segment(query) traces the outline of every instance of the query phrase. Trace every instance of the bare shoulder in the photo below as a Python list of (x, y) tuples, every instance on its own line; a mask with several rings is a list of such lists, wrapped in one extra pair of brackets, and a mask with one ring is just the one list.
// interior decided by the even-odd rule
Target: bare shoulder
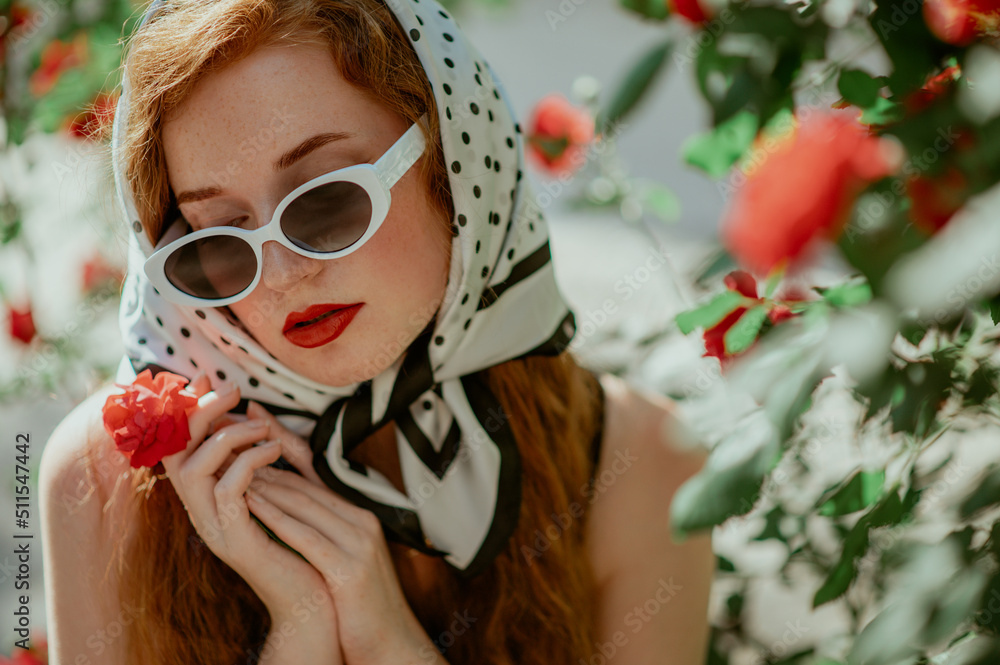
[(115, 450), (110, 437), (104, 429), (102, 422), (102, 408), (107, 397), (115, 391), (113, 384), (108, 384), (97, 391), (74, 408), (59, 424), (53, 432), (43, 450), (40, 472), (40, 482), (49, 489), (60, 492), (60, 508), (72, 514), (79, 511), (94, 502), (103, 506), (110, 497), (115, 483), (128, 468), (127, 459)]
[(681, 446), (681, 431), (673, 402), (665, 397), (637, 389), (610, 375), (601, 378), (606, 393), (606, 413), (603, 446), (592, 495), (586, 537), (598, 588), (597, 629), (596, 639), (606, 656), (623, 665), (663, 662), (664, 653), (671, 653), (671, 663), (705, 664), (709, 634), (708, 605), (715, 564), (710, 533), (693, 534), (681, 541), (673, 540), (669, 519), (670, 505), (677, 488), (701, 469), (708, 454)]
[(114, 387), (110, 384), (79, 404), (60, 422), (43, 449), (40, 465), (39, 488), (47, 623), (51, 658), (59, 663), (123, 663), (120, 640), (108, 640), (105, 628), (120, 617), (113, 566), (109, 567), (114, 545), (126, 534), (119, 507), (110, 502), (115, 484), (128, 470), (127, 460), (115, 449), (101, 422), (101, 408)]
[(641, 552), (643, 542), (655, 547), (671, 542), (663, 537), (668, 527), (669, 503), (678, 487), (701, 469), (707, 456), (705, 451), (685, 448), (680, 441), (676, 407), (671, 399), (633, 386), (617, 376), (605, 374), (600, 377), (605, 393), (605, 421), (600, 460), (590, 501), (589, 539), (594, 568), (599, 580), (608, 578), (623, 567), (628, 567), (631, 556), (646, 556)]

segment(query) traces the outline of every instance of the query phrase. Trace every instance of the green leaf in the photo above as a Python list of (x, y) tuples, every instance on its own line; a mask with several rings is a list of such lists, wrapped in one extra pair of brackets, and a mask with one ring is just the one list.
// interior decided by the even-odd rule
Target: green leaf
[(675, 322), (682, 333), (688, 334), (698, 327), (709, 328), (723, 319), (731, 312), (741, 305), (745, 298), (736, 291), (726, 290), (716, 296), (706, 304), (700, 307), (677, 314), (675, 318)]
[(838, 89), (845, 100), (863, 109), (867, 108), (875, 104), (880, 95), (880, 90), (885, 84), (862, 70), (852, 69), (843, 69), (840, 74), (837, 85)]
[(765, 516), (765, 524), (761, 531), (751, 540), (758, 541), (762, 541), (770, 539), (775, 539), (786, 543), (785, 537), (781, 534), (780, 525), (782, 519), (785, 515), (784, 511), (780, 506), (776, 506), (769, 511)]
[(703, 469), (685, 482), (676, 492), (670, 506), (669, 522), (675, 536), (682, 537), (686, 532), (706, 529), (722, 523), (731, 517), (748, 513), (757, 502), (765, 474), (771, 470), (781, 457), (780, 445), (773, 429), (759, 413), (759, 423), (751, 423), (728, 436), (713, 449)]
[(819, 514), (827, 516), (839, 516), (849, 514), (868, 507), (877, 501), (883, 487), (885, 475), (884, 468), (872, 471), (857, 471), (844, 483), (831, 494), (822, 496), (817, 504)]
[(756, 339), (764, 322), (767, 318), (767, 308), (763, 305), (758, 305), (747, 310), (732, 327), (727, 330), (723, 339), (726, 352), (730, 354), (738, 354), (750, 347)]
[(827, 288), (821, 287), (813, 287), (831, 306), (841, 308), (852, 307), (869, 302), (872, 296), (871, 286), (866, 282), (859, 282), (855, 281)]
[(702, 170), (711, 177), (716, 178), (724, 176), (743, 155), (752, 143), (758, 129), (758, 116), (750, 111), (740, 111), (709, 132), (689, 138), (682, 147), (683, 158), (686, 163)]
[(1000, 467), (994, 466), (990, 467), (975, 489), (963, 501), (959, 507), (959, 513), (962, 519), (967, 519), (975, 513), (985, 508), (994, 506), (1000, 502)]
[(672, 190), (664, 186), (654, 184), (643, 188), (641, 195), (643, 208), (652, 212), (664, 221), (669, 222), (676, 221), (680, 214), (680, 203), (678, 198)]
[(883, 125), (891, 123), (903, 117), (904, 113), (904, 108), (902, 105), (889, 100), (879, 95), (872, 104), (864, 108), (860, 120), (863, 124), (878, 125)]
[(630, 69), (613, 95), (609, 103), (600, 113), (596, 124), (599, 133), (604, 133), (613, 125), (627, 116), (647, 93), (663, 66), (672, 47), (672, 41), (666, 40), (655, 46), (644, 54)]
[(638, 14), (644, 18), (656, 20), (664, 20), (669, 16), (669, 12), (667, 8), (667, 3), (661, 0), (619, 0), (622, 7)]
[(1000, 321), (1000, 294), (990, 299), (988, 304), (992, 322), (996, 326)]
[(813, 596), (813, 608), (833, 600), (846, 592), (857, 573), (856, 560), (866, 554), (869, 544), (869, 531), (873, 528), (897, 523), (909, 514), (904, 509), (896, 487), (893, 487), (872, 509), (857, 521), (844, 539), (840, 558), (824, 582)]

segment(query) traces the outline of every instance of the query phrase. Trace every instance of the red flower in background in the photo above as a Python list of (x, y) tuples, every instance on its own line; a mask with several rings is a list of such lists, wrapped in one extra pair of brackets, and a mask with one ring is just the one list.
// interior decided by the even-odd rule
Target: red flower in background
[(705, 2), (697, 0), (667, 0), (666, 4), (670, 12), (681, 16), (695, 24), (702, 24), (709, 20), (713, 15), (712, 9)]
[(928, 79), (922, 88), (908, 95), (903, 102), (904, 106), (909, 113), (916, 113), (926, 108), (938, 97), (950, 90), (961, 74), (960, 66), (954, 65), (945, 69), (940, 73)]
[(947, 43), (959, 46), (965, 46), (982, 36), (996, 33), (1000, 26), (1000, 0), (925, 0), (922, 10), (925, 22), (932, 33), (941, 40)]
[(43, 49), (39, 66), (32, 74), (29, 81), (30, 90), (35, 97), (41, 97), (51, 90), (63, 72), (81, 64), (85, 61), (87, 52), (87, 38), (85, 32), (79, 32), (72, 42), (65, 42), (58, 40), (53, 40)]
[(819, 237), (836, 238), (842, 230), (855, 200), (866, 186), (899, 169), (902, 154), (895, 144), (871, 135), (854, 117), (846, 113), (814, 114), (780, 139), (777, 148), (769, 154), (735, 194), (728, 213), (723, 221), (722, 238), (728, 250), (744, 266), (758, 273), (767, 274), (781, 263), (798, 258)]
[(154, 377), (149, 369), (142, 371), (131, 385), (116, 384), (127, 392), (108, 397), (102, 410), (104, 426), (114, 440), (117, 449), (129, 457), (130, 467), (154, 466), (164, 457), (185, 449), (190, 436), (186, 411), (196, 407), (198, 400), (193, 394), (182, 392), (188, 381), (185, 377), (165, 371), (160, 372)]
[(99, 133), (103, 127), (109, 126), (113, 119), (117, 101), (117, 95), (101, 92), (96, 97), (86, 109), (71, 120), (68, 125), (68, 131), (73, 137), (89, 140), (95, 140), (100, 138)]
[(587, 109), (572, 105), (563, 95), (553, 94), (545, 97), (536, 105), (530, 121), (528, 137), (529, 153), (537, 164), (543, 169), (556, 176), (570, 175), (581, 167), (586, 159), (585, 150), (594, 138), (595, 121)]
[(82, 289), (84, 293), (88, 293), (97, 289), (103, 286), (107, 283), (114, 282), (120, 284), (123, 278), (122, 271), (108, 264), (101, 254), (95, 252), (84, 264), (81, 271)]
[(965, 203), (969, 195), (967, 178), (955, 167), (948, 167), (943, 174), (932, 176), (916, 175), (909, 178), (906, 183), (906, 193), (912, 199), (908, 217), (926, 233), (932, 235), (942, 228)]
[[(725, 345), (725, 335), (735, 325), (752, 306), (767, 304), (763, 298), (758, 297), (758, 289), (756, 279), (744, 270), (733, 270), (724, 279), (724, 283), (728, 289), (739, 293), (753, 302), (736, 308), (720, 321), (703, 332), (705, 351), (703, 357), (713, 356), (719, 359), (725, 366), (735, 355), (727, 352)], [(772, 301), (767, 312), (767, 316), (772, 325), (796, 316), (786, 304), (777, 303)], [(788, 302), (806, 300), (797, 291), (789, 290), (782, 300)]]
[(22, 309), (15, 308), (12, 306), (8, 306), (8, 330), (10, 337), (17, 340), (26, 345), (30, 343), (35, 336), (37, 331), (34, 323), (32, 311), (29, 304)]

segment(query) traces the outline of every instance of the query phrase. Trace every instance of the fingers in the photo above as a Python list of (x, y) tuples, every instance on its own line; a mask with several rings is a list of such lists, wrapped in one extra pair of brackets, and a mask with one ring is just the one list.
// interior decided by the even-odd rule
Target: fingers
[(248, 404), (247, 413), (248, 417), (261, 419), (269, 422), (271, 437), (283, 441), (283, 457), (290, 463), (306, 478), (316, 483), (323, 484), (312, 465), (313, 453), (308, 443), (302, 438), (282, 425), (278, 419), (260, 404), (251, 400)]
[(227, 381), (213, 391), (207, 392), (200, 397), (197, 406), (188, 414), (189, 439), (187, 447), (182, 451), (163, 457), (162, 462), (169, 478), (176, 473), (178, 468), (191, 454), (194, 448), (205, 439), (208, 433), (208, 428), (211, 421), (221, 416), (236, 406), (240, 399), (239, 390), (235, 383)]
[[(254, 502), (253, 506), (256, 514), (256, 502), (272, 505), (301, 524), (312, 528), (339, 548), (353, 555), (362, 555), (362, 543), (364, 536), (361, 528), (347, 520), (338, 512), (332, 510), (301, 492), (288, 487), (275, 485), (259, 486), (252, 484), (246, 495)], [(291, 525), (288, 530), (301, 537), (308, 533)]]
[(238, 423), (225, 427), (206, 439), (190, 455), (183, 465), (183, 471), (187, 477), (206, 477), (215, 473), (236, 447), (248, 445), (268, 438), (269, 430), (268, 423), (261, 420), (251, 420), (242, 423)]
[(246, 492), (246, 502), (248, 507), (277, 537), (303, 555), (320, 573), (326, 579), (337, 576), (345, 562), (345, 552), (327, 535), (328, 529), (319, 529), (303, 522), (284, 511), (278, 506), (252, 490)]
[(245, 451), (238, 456), (215, 485), (214, 491), (215, 499), (220, 507), (234, 504), (242, 506), (241, 498), (251, 484), (254, 478), (253, 474), (255, 470), (276, 460), (281, 454), (281, 442), (271, 441)]
[[(336, 512), (353, 525), (360, 527), (370, 526), (374, 514), (340, 496), (323, 483), (314, 483), (292, 472), (271, 467), (259, 469), (255, 474), (264, 484), (265, 491), (271, 487), (285, 488), (301, 492), (329, 510)], [(253, 487), (257, 489), (258, 485), (254, 483)]]
[(206, 372), (202, 369), (197, 372), (188, 384), (183, 390), (192, 394), (199, 398), (208, 392), (212, 388)]

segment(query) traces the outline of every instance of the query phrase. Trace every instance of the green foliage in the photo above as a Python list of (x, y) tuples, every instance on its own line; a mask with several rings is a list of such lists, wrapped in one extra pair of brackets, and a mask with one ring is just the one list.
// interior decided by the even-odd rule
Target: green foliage
[(616, 123), (627, 117), (648, 93), (664, 65), (673, 46), (672, 40), (664, 40), (650, 49), (635, 62), (620, 83), (607, 104), (598, 115), (596, 122), (597, 132), (602, 133), (607, 131)]

